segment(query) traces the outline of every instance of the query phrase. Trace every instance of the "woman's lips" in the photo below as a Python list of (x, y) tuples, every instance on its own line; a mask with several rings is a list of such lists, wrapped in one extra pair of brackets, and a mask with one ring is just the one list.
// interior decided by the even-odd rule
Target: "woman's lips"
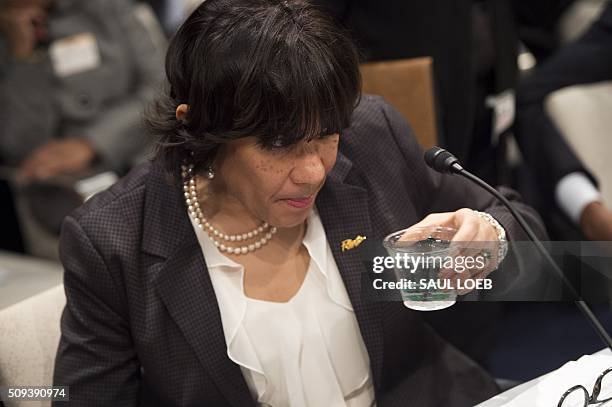
[(311, 197), (284, 199), (284, 200), (287, 204), (293, 207), (302, 209), (307, 207), (310, 206), (313, 201), (314, 196), (309, 196)]

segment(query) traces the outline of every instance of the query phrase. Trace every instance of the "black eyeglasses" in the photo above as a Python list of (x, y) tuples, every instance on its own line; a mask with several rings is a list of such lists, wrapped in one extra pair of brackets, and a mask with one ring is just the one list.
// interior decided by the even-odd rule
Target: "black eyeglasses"
[(596, 381), (591, 394), (588, 391), (584, 386), (580, 385), (575, 386), (567, 390), (560, 399), (557, 407), (587, 407), (590, 405), (603, 403), (612, 400), (612, 368), (609, 368), (600, 375)]

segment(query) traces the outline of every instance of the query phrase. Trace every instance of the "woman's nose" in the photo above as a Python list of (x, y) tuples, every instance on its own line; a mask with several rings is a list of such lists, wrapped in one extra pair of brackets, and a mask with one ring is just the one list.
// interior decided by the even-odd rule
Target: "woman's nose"
[(325, 167), (321, 157), (317, 151), (305, 151), (301, 156), (296, 159), (296, 163), (291, 173), (291, 178), (294, 183), (299, 184), (306, 184), (317, 185), (322, 182), (326, 175)]

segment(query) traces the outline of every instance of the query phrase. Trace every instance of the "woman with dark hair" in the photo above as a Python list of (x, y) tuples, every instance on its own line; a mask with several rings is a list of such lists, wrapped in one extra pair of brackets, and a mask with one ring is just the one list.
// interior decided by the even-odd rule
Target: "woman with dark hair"
[[(438, 336), (399, 302), (368, 302), (362, 294), (363, 247), (342, 251), (341, 241), (361, 235), (373, 242), (428, 215), (421, 223), (454, 226), (461, 241), (489, 241), (521, 237), (509, 214), (492, 200), (459, 179), (448, 183), (422, 163), (422, 152), (402, 117), (379, 98), (361, 94), (357, 52), (344, 32), (320, 12), (302, 0), (207, 0), (189, 17), (173, 39), (165, 62), (170, 93), (149, 112), (150, 125), (159, 138), (156, 158), (74, 212), (64, 223), (61, 245), (67, 299), (55, 372), (55, 385), (69, 385), (72, 405), (333, 406), (410, 405), (470, 406), (494, 394), (497, 388), (485, 372)], [(535, 226), (541, 223), (529, 208), (516, 204)], [(488, 211), (493, 217), (483, 216), (467, 207)]]

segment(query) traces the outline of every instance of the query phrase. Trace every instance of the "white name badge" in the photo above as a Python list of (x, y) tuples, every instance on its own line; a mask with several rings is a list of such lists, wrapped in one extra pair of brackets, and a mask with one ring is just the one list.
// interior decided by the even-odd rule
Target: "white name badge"
[(50, 47), (50, 55), (53, 67), (55, 72), (58, 77), (65, 77), (94, 69), (100, 66), (101, 62), (101, 57), (97, 42), (94, 36), (89, 32), (80, 34), (54, 41)]
[(492, 138), (493, 144), (497, 144), (499, 140), (499, 136), (511, 127), (514, 122), (516, 114), (516, 101), (514, 90), (507, 90), (494, 96), (488, 96), (486, 100), (486, 105), (493, 109), (493, 121)]

